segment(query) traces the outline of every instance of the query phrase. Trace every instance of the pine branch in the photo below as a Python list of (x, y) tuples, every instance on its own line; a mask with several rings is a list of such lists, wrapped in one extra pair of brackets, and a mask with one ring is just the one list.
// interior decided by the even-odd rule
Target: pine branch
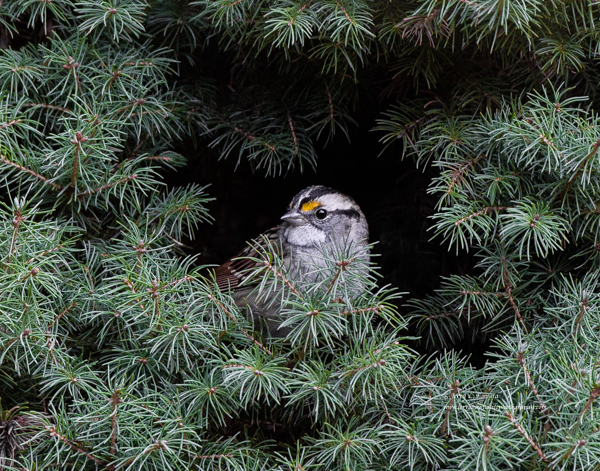
[(62, 190), (64, 187), (49, 180), (42, 175), (34, 171), (9, 160), (1, 154), (0, 157), (0, 162), (13, 167), (17, 169), (22, 172), (26, 173), (34, 177), (38, 180), (44, 183), (49, 185), (53, 188), (57, 190)]
[(527, 441), (530, 445), (536, 452), (539, 457), (546, 463), (550, 462), (549, 461), (548, 457), (544, 454), (542, 450), (526, 432), (508, 410), (507, 412), (506, 410), (505, 415), (511, 423)]
[(485, 207), (478, 211), (472, 213), (454, 222), (454, 226), (459, 226), (465, 222), (469, 220), (491, 212), (505, 211), (509, 207), (501, 206), (491, 206), (489, 207)]
[(94, 462), (98, 465), (103, 467), (106, 466), (106, 462), (94, 456), (83, 448), (75, 444), (65, 437), (61, 435), (57, 432), (56, 428), (51, 426), (46, 426), (46, 430), (49, 434), (50, 437), (56, 438), (60, 441), (64, 443), (70, 448), (75, 451), (85, 456)]
[[(212, 295), (208, 293), (207, 297), (210, 301), (214, 302), (230, 319), (236, 325), (238, 321), (231, 313), (221, 302)], [(254, 344), (260, 348), (263, 351), (269, 355), (273, 355), (273, 353), (261, 343), (254, 338), (248, 331), (241, 327), (239, 327), (240, 331)]]
[(543, 400), (542, 402), (537, 389), (532, 379), (526, 364), (524, 357), (524, 353), (520, 350), (517, 355), (516, 359), (520, 365), (522, 367), (526, 377), (531, 390), (538, 401), (540, 406), (540, 410), (542, 414), (547, 414), (551, 412), (548, 407)]

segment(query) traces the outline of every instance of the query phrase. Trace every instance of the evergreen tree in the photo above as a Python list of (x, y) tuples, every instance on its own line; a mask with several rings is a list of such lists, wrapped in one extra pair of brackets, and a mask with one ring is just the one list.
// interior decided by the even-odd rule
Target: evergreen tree
[[(360, 470), (494, 469), (600, 469), (600, 420), (596, 409), (600, 395), (600, 257), (598, 67), (597, 3), (505, 0), (400, 1), (320, 0), (155, 0), (0, 0), (0, 170), (3, 192), (0, 239), (0, 466), (10, 470), (321, 469)], [(185, 143), (193, 142), (268, 176), (314, 169), (320, 141), (330, 144), (351, 134), (361, 99), (374, 92), (394, 102), (372, 126), (388, 149), (438, 172), (428, 190), (437, 200), (431, 234), (453, 251), (474, 253), (478, 263), (469, 274), (448, 276), (430, 297), (409, 299), (401, 315), (398, 291), (379, 283), (375, 264), (365, 276), (348, 247), (340, 247), (314, 286), (297, 285), (272, 246), (255, 257), (262, 267), (251, 274), (261, 294), (278, 292), (288, 333), (285, 339), (264, 338), (185, 246), (200, 225), (210, 221), (207, 189), (197, 184), (178, 187), (167, 178), (193, 158)], [(485, 367), (477, 369), (452, 348), (464, 341), (487, 341), (494, 344)], [(434, 355), (421, 354), (410, 346), (407, 326)]]

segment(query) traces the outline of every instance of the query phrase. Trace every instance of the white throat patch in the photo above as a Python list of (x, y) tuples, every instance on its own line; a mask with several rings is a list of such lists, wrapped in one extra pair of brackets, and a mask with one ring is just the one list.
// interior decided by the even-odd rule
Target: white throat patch
[(289, 243), (299, 246), (313, 246), (316, 244), (320, 244), (326, 240), (326, 236), (325, 232), (315, 227), (312, 224), (308, 223), (300, 226), (291, 226), (288, 230), (288, 239)]

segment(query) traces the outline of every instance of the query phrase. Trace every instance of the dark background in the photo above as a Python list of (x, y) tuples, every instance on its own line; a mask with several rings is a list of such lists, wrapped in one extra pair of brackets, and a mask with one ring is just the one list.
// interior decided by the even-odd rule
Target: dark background
[(191, 159), (187, 167), (167, 177), (168, 183), (177, 184), (196, 182), (203, 185), (210, 184), (206, 192), (217, 199), (207, 205), (214, 220), (212, 224), (204, 224), (195, 232), (195, 240), (185, 242), (190, 245), (189, 253), (198, 254), (198, 262), (202, 264), (219, 264), (245, 247), (247, 241), (278, 224), (293, 196), (308, 185), (321, 184), (335, 188), (353, 197), (366, 215), (370, 228), (370, 242), (377, 242), (373, 252), (376, 256), (372, 259), (381, 267), (381, 284), (390, 284), (406, 294), (402, 302), (411, 297), (422, 297), (439, 287), (440, 277), (454, 273), (463, 274), (472, 268), (472, 258), (465, 254), (454, 255), (438, 237), (432, 240), (431, 221), (428, 217), (433, 214), (437, 196), (427, 194), (427, 188), (436, 171), (430, 167), (417, 169), (413, 158), (401, 159), (401, 144), (389, 146), (383, 153), (384, 145), (378, 141), (383, 134), (371, 131), (387, 104), (374, 101), (360, 99), (354, 118), (358, 125), (350, 127), (350, 143), (341, 132), (328, 144), (317, 142), (318, 160), (316, 171), (292, 172), (284, 176), (266, 177), (261, 171), (253, 172), (249, 164), (243, 160), (237, 167), (235, 158), (219, 161), (217, 152), (206, 146), (178, 150)]

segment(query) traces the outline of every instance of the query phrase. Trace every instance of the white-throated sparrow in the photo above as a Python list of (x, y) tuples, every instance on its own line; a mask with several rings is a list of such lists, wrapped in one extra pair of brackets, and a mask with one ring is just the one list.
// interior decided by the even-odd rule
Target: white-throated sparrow
[(235, 257), (230, 259), (216, 269), (216, 280), (221, 291), (231, 290), (234, 301), (241, 307), (245, 306), (251, 310), (254, 321), (265, 321), (272, 335), (280, 336), (281, 332), (277, 333), (278, 321), (277, 317), (281, 308), (279, 304), (259, 299), (253, 292), (255, 286), (243, 283), (248, 273), (257, 266), (256, 258), (260, 249), (272, 244), (278, 251), (283, 260), (291, 281), (303, 286), (316, 280), (320, 268), (324, 268), (327, 255), (331, 256), (342, 246), (351, 247), (356, 254), (367, 263), (369, 258), (368, 237), (368, 225), (365, 217), (360, 208), (353, 199), (332, 188), (317, 185), (308, 187), (297, 194), (289, 205), (288, 211), (281, 218), (283, 222), (265, 233)]

